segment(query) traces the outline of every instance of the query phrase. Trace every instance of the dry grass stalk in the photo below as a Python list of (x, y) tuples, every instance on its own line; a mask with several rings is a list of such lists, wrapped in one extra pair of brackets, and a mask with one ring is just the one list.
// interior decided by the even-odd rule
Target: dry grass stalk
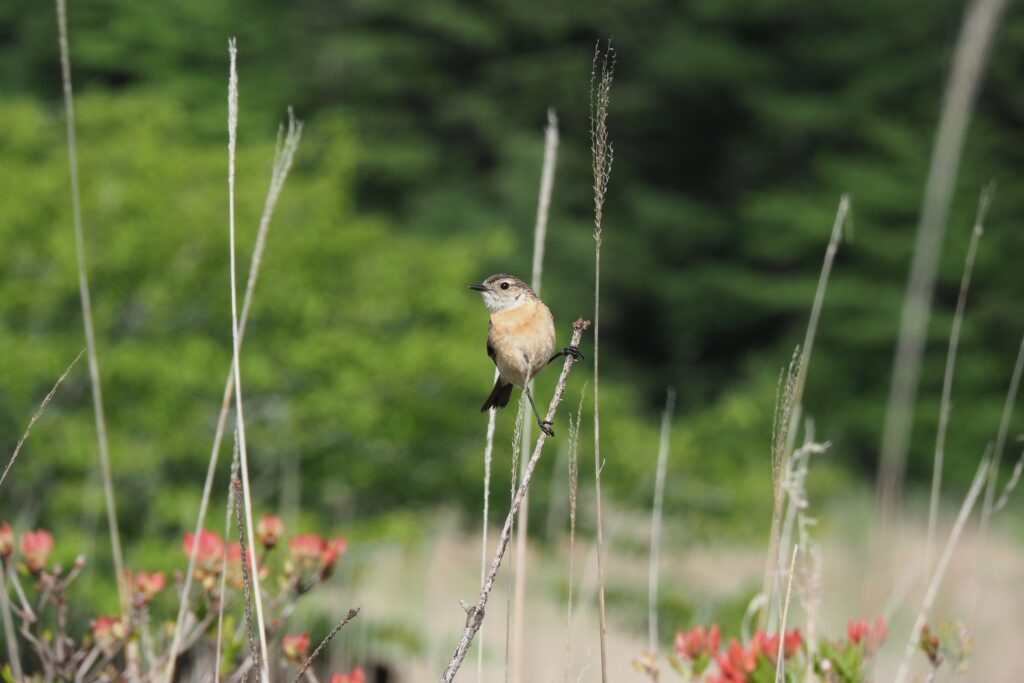
[(992, 450), (990, 443), (980, 464), (968, 493), (964, 501), (944, 549), (932, 576), (924, 599), (913, 626), (895, 678), (895, 683), (905, 683), (908, 674), (910, 661), (915, 651), (921, 629), (926, 621), (949, 563), (964, 527), (978, 497), (991, 463), (990, 457)]
[(769, 551), (767, 555), (761, 594), (763, 598), (758, 620), (758, 630), (763, 630), (767, 624), (771, 607), (771, 600), (774, 592), (772, 587), (780, 551), (780, 543), (781, 527), (786, 485), (785, 479), (788, 462), (786, 455), (786, 445), (788, 441), (788, 434), (793, 424), (791, 419), (794, 408), (794, 394), (797, 380), (800, 354), (797, 346), (786, 370), (780, 371), (772, 431), (771, 465), (773, 481), (773, 513), (769, 543)]
[[(543, 271), (543, 263), (550, 205), (553, 187), (559, 140), (558, 121), (554, 110), (549, 108), (547, 114), (547, 125), (545, 129), (545, 144), (534, 233), (534, 245), (531, 284), (533, 290), (540, 296)], [(529, 495), (521, 507), (516, 537), (515, 567), (514, 608), (512, 612), (512, 680), (518, 682), (522, 678), (523, 646), (523, 632), (525, 617), (525, 605), (527, 566), (527, 549), (529, 506)], [(524, 461), (528, 455), (526, 450), (531, 439), (532, 424), (527, 422), (522, 443), (523, 450), (521, 457)]]
[(70, 372), (86, 350), (82, 350), (74, 359), (57, 380), (49, 392), (45, 397), (31, 418), (22, 436), (18, 442), (11, 457), (0, 478), (0, 486), (2, 486), (8, 474), (17, 458), (35, 423), (41, 416)]
[(937, 518), (943, 468), (946, 435), (951, 405), (951, 395), (961, 327), (975, 259), (985, 219), (994, 188), (991, 184), (982, 191), (964, 266), (946, 359), (939, 419), (934, 456), (932, 485), (931, 489), (925, 559), (926, 570), (931, 570), (933, 549), (937, 530)]
[[(489, 512), (490, 486), (494, 436), (496, 425), (496, 408), (491, 408), (488, 412), (488, 422), (485, 441), (484, 460), (484, 479), (482, 525), (481, 558), (481, 587), (486, 579), (488, 546)], [(483, 675), (484, 632), (482, 627), (479, 636), (477, 655), (477, 673), (478, 683), (482, 683)], [(499, 373), (496, 369), (494, 381), (498, 378)]]
[(649, 630), (648, 649), (650, 653), (656, 654), (658, 650), (658, 631), (657, 610), (661, 524), (665, 482), (669, 450), (669, 441), (672, 417), (676, 396), (675, 389), (670, 387), (667, 391), (665, 409), (663, 414), (656, 469), (655, 488), (652, 509), (650, 557), (649, 566), (649, 588), (648, 621)]
[(1013, 414), (1022, 376), (1024, 372), (1024, 337), (1022, 337), (1004, 404), (996, 437), (993, 461), (988, 480), (981, 517), (981, 530), (983, 537), (986, 533), (988, 522), (993, 510), (993, 501), (1004, 449), (1009, 430), (1010, 422)]
[(311, 665), (341, 629), (352, 620), (360, 613), (361, 608), (355, 608), (349, 610), (345, 617), (335, 626), (321, 642), (314, 651), (308, 658), (299, 672), (291, 683), (298, 683), (299, 679), (305, 674)]
[[(232, 319), (232, 347), (236, 425), (240, 460), (242, 499), (245, 516), (247, 541), (250, 563), (256, 567), (255, 541), (249, 473), (240, 371), (240, 354), (236, 276), (235, 239), (235, 156), (237, 137), (238, 102), (237, 50), (235, 39), (230, 39), (229, 44), (230, 66), (228, 96), (228, 130), (229, 136), (228, 155), (230, 265), (230, 284)], [(252, 572), (252, 584), (263, 664), (262, 679), (270, 681), (266, 658), (267, 654), (266, 631), (263, 613), (260, 583), (258, 572)]]
[[(217, 631), (215, 649), (215, 658), (214, 683), (220, 683), (220, 667), (223, 638), (223, 617), (225, 604), (227, 569), (227, 552), (222, 555), (220, 578), (217, 624)], [(225, 543), (230, 543), (231, 524), (236, 514), (237, 500), (235, 493), (234, 482), (238, 479), (239, 461), (238, 440), (235, 438), (235, 446), (231, 463), (230, 482), (227, 501), (224, 537)]]
[(125, 579), (124, 565), (113, 488), (105, 416), (100, 379), (98, 358), (92, 314), (90, 292), (87, 273), (83, 224), (82, 219), (75, 124), (65, 0), (56, 0), (62, 79), (66, 121), (66, 132), (69, 163), (79, 289), (93, 402), (108, 527), (122, 616), (127, 618), (130, 610), (130, 595)]
[[(445, 669), (442, 678), (443, 683), (450, 683), (461, 666), (470, 647), (484, 620), (484, 611), (510, 540), (513, 524), (535, 468), (540, 457), (547, 439), (547, 434), (541, 432), (513, 500), (501, 533), (492, 563), (476, 604), (466, 609), (467, 615), (466, 624), (452, 657)], [(552, 421), (563, 396), (569, 372), (576, 359), (567, 355), (546, 416), (547, 420)], [(579, 319), (573, 324), (573, 333), (570, 344), (578, 348), (583, 331), (589, 327), (589, 322)]]
[[(513, 584), (518, 565), (516, 554), (519, 550), (518, 543), (511, 553), (509, 571), (507, 576), (506, 599), (506, 617), (504, 669), (504, 682), (508, 683), (511, 677), (512, 657), (513, 601)], [(514, 498), (520, 474), (519, 469), (520, 455), (524, 432), (525, 414), (525, 402), (521, 393), (518, 405), (512, 441), (512, 455), (510, 485), (510, 501)], [(517, 519), (513, 520), (512, 533), (516, 532), (517, 525), (524, 523), (521, 516), (528, 497), (524, 497)]]
[(1019, 482), (1024, 468), (1024, 450), (1021, 454), (1012, 472), (1011, 477), (1005, 486), (999, 499), (995, 504), (992, 510), (993, 514), (1001, 510), (1007, 503), (1011, 494)]
[(607, 119), (615, 62), (615, 53), (609, 40), (602, 59), (599, 43), (596, 47), (592, 65), (590, 95), (590, 133), (593, 175), (594, 207), (595, 271), (594, 302), (594, 443), (596, 526), (598, 585), (598, 607), (601, 653), (601, 668), (602, 682), (607, 683), (606, 623), (603, 521), (601, 486), (601, 472), (603, 465), (600, 452), (599, 351), (600, 271), (604, 204), (614, 156), (607, 125)]
[(566, 651), (565, 656), (564, 683), (568, 683), (571, 659), (572, 637), (573, 591), (575, 568), (575, 540), (578, 482), (578, 446), (585, 387), (581, 393), (575, 423), (570, 415), (569, 424), (568, 479), (569, 501), (569, 548), (566, 631)]
[[(262, 667), (260, 665), (261, 661), (265, 660), (266, 652), (257, 644), (254, 632), (250, 590), (250, 577), (258, 574), (258, 570), (253, 571), (251, 575), (249, 571), (250, 564), (248, 551), (241, 507), (234, 505), (240, 549), (240, 563), (242, 575), (245, 622), (250, 653), (255, 670), (257, 683), (261, 680)], [(242, 484), (239, 478), (235, 478), (233, 486), (236, 498), (241, 498), (243, 494)], [(254, 559), (251, 567), (256, 568)], [(269, 681), (269, 677), (262, 679)]]
[(913, 412), (940, 254), (964, 141), (992, 41), (1008, 0), (975, 0), (968, 5), (957, 42), (936, 135), (913, 251), (912, 261), (905, 294), (880, 455), (878, 483), (878, 496), (882, 505), (883, 525), (887, 524), (901, 495)]
[(779, 644), (777, 654), (777, 659), (775, 677), (775, 683), (780, 683), (783, 679), (783, 672), (785, 633), (789, 607), (791, 600), (794, 575), (799, 546), (794, 546), (788, 574), (787, 588), (782, 610), (778, 632)]
[(17, 683), (23, 680), (21, 662), (11, 612), (10, 600), (6, 580), (7, 567), (4, 561), (0, 558), (0, 607), (3, 623), (5, 639), (13, 679)]
[[(272, 169), (270, 185), (261, 217), (251, 260), (239, 323), (239, 346), (243, 341), (255, 288), (257, 282), (270, 224), (279, 196), (291, 167), (301, 138), (303, 123), (295, 119), (293, 111), (289, 108), (288, 129), (280, 128)], [(196, 539), (190, 554), (172, 640), (170, 662), (166, 679), (167, 683), (173, 678), (175, 656), (179, 648), (182, 635), (182, 625), (187, 609), (199, 537), (207, 511), (224, 433), (234, 394), (234, 361), (233, 358), (226, 379), (200, 504), (194, 535)]]

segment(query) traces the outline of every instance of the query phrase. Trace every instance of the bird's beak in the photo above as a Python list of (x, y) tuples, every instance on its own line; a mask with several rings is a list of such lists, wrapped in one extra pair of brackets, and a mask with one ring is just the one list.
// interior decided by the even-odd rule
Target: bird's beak
[(468, 288), (475, 291), (482, 292), (486, 291), (487, 288), (482, 284), (470, 284)]

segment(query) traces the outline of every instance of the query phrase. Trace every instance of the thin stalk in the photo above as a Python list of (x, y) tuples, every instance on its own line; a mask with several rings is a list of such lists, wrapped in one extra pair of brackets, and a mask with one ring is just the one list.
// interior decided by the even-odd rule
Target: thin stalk
[[(215, 651), (214, 683), (220, 683), (220, 670), (223, 635), (223, 619), (225, 603), (225, 595), (227, 571), (227, 552), (223, 552), (217, 612), (217, 631)], [(234, 483), (238, 478), (239, 458), (236, 438), (235, 442), (234, 455), (232, 460), (230, 482), (226, 510), (225, 529), (224, 538), (225, 544), (230, 544), (231, 523), (236, 513), (237, 500), (235, 496)]]
[[(239, 324), (239, 346), (243, 341), (271, 221), (279, 197), (291, 167), (301, 138), (303, 123), (295, 119), (293, 112), (289, 107), (287, 133), (280, 127), (270, 183), (259, 225), (256, 242), (253, 249)], [(169, 683), (173, 678), (176, 655), (181, 643), (182, 625), (187, 609), (200, 533), (206, 516), (222, 442), (234, 394), (234, 361), (233, 357), (226, 378), (198, 514), (194, 534), (195, 540), (190, 555), (171, 644), (168, 671), (164, 683)]]
[(989, 184), (982, 192), (965, 261), (946, 359), (938, 428), (934, 455), (932, 484), (930, 498), (925, 560), (925, 567), (930, 570), (937, 526), (938, 509), (941, 487), (946, 436), (949, 416), (951, 408), (951, 395), (961, 328), (975, 259), (994, 185)]
[(578, 445), (585, 388), (581, 392), (575, 425), (570, 414), (569, 423), (568, 480), (569, 488), (569, 549), (568, 586), (566, 628), (566, 646), (564, 676), (564, 683), (569, 683), (569, 673), (571, 660), (572, 638), (573, 590), (575, 567), (575, 542), (578, 478)]
[(778, 630), (779, 645), (777, 653), (777, 657), (775, 677), (775, 683), (779, 683), (783, 680), (783, 672), (785, 633), (789, 607), (791, 601), (793, 580), (795, 569), (796, 560), (798, 555), (799, 545), (794, 545), (789, 571), (786, 594), (781, 615), (779, 631)]
[(907, 677), (910, 661), (916, 649), (916, 644), (921, 628), (925, 623), (929, 612), (933, 604), (945, 573), (961, 534), (980, 492), (991, 463), (990, 456), (992, 450), (990, 445), (984, 456), (954, 525), (930, 582), (922, 605), (916, 618), (895, 678), (895, 683), (904, 683)]
[(16, 683), (21, 683), (23, 677), (20, 657), (11, 612), (10, 600), (5, 578), (6, 574), (6, 561), (0, 558), (0, 607), (2, 614), (5, 638), (13, 678)]
[[(538, 437), (533, 453), (526, 467), (526, 471), (513, 499), (500, 536), (493, 560), (476, 604), (466, 609), (467, 615), (465, 627), (454, 652), (442, 675), (442, 683), (451, 683), (462, 664), (470, 647), (484, 620), (486, 604), (493, 589), (502, 560), (510, 542), (513, 524), (533, 473), (540, 458), (548, 435), (542, 431)], [(569, 372), (576, 359), (567, 355), (545, 419), (552, 421), (563, 396)], [(588, 321), (578, 320), (574, 323), (571, 346), (578, 347), (583, 332), (589, 325)]]
[(609, 137), (607, 118), (615, 61), (615, 53), (609, 41), (598, 71), (600, 44), (596, 46), (592, 65), (590, 99), (590, 128), (594, 200), (595, 277), (594, 292), (594, 442), (596, 529), (598, 581), (598, 601), (602, 683), (607, 683), (607, 659), (603, 519), (601, 487), (601, 471), (603, 467), (600, 451), (599, 353), (600, 270), (604, 206), (606, 192), (614, 157), (613, 149)]
[[(554, 110), (549, 108), (547, 114), (547, 125), (545, 129), (545, 144), (535, 223), (531, 286), (535, 293), (540, 297), (546, 237), (559, 140), (558, 121)], [(522, 679), (522, 668), (524, 648), (523, 639), (527, 569), (527, 549), (529, 506), (528, 495), (521, 507), (516, 538), (516, 551), (514, 557), (515, 575), (512, 639), (512, 680), (516, 683)], [(532, 423), (525, 421), (521, 457), (524, 461), (528, 455), (528, 445), (532, 436)], [(530, 382), (531, 392), (534, 385)]]
[[(231, 39), (229, 43), (230, 64), (228, 102), (228, 126), (229, 134), (228, 157), (230, 262), (232, 323), (232, 346), (233, 354), (235, 409), (239, 448), (243, 505), (245, 513), (247, 543), (251, 566), (256, 567), (255, 539), (252, 506), (240, 372), (240, 354), (236, 276), (235, 241), (235, 155), (237, 136), (238, 102), (237, 51), (235, 40)], [(268, 653), (259, 575), (255, 570), (252, 574), (252, 583), (259, 633), (262, 673), (262, 680), (269, 681), (267, 658)]]
[(17, 458), (35, 423), (41, 416), (55, 395), (57, 391), (68, 375), (85, 351), (84, 348), (74, 359), (55, 383), (32, 416), (7, 465), (0, 476), (0, 485), (1, 487)]
[(70, 63), (65, 0), (56, 0), (68, 153), (79, 288), (95, 421), (107, 519), (122, 618), (128, 618), (130, 607), (130, 598), (125, 579), (124, 565), (114, 495), (97, 349), (92, 314), (90, 293), (87, 274), (84, 235), (81, 207), (79, 175), (74, 117), (74, 107)]
[(993, 462), (989, 474), (981, 517), (981, 530), (983, 535), (986, 534), (988, 522), (992, 512), (994, 496), (1003, 453), (1010, 424), (1024, 371), (1024, 335), (1022, 337), (1001, 416), (996, 438)]
[[(489, 507), (491, 472), (494, 438), (496, 423), (496, 407), (489, 409), (484, 455), (484, 478), (482, 526), (481, 561), (481, 587), (486, 579), (488, 548)], [(483, 677), (484, 631), (481, 626), (477, 651), (477, 673), (478, 683), (482, 683)], [(496, 369), (494, 381), (496, 382), (500, 373)]]
[(651, 526), (651, 540), (648, 583), (649, 581), (648, 622), (649, 630), (648, 651), (655, 655), (658, 650), (658, 631), (657, 608), (661, 527), (665, 480), (667, 468), (672, 417), (676, 396), (675, 389), (670, 387), (667, 391), (665, 409), (663, 414), (657, 462)]
[(957, 42), (936, 135), (914, 246), (911, 266), (906, 288), (881, 447), (877, 493), (882, 509), (883, 526), (887, 525), (902, 494), (907, 451), (910, 443), (910, 431), (941, 249), (964, 141), (982, 79), (990, 47), (1008, 0), (972, 0), (968, 6)]

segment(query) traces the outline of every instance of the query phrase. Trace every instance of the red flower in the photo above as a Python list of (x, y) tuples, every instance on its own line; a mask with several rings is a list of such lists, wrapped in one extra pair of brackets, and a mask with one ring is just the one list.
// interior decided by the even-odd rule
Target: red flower
[(799, 651), (803, 643), (803, 639), (801, 634), (799, 628), (794, 628), (794, 630), (789, 633), (784, 634), (783, 650), (784, 652), (784, 659), (789, 659), (795, 656)]
[(142, 572), (138, 572), (134, 581), (136, 592), (147, 602), (151, 600), (164, 589), (166, 582), (166, 575), (162, 572), (156, 572), (149, 574)]
[(720, 673), (718, 680), (722, 683), (747, 683), (749, 674), (753, 673), (757, 666), (757, 652), (753, 643), (751, 648), (745, 650), (735, 639), (730, 639), (728, 651), (716, 659)]
[(326, 574), (332, 570), (342, 554), (347, 550), (347, 540), (343, 538), (336, 538), (324, 542), (320, 556), (320, 562), (321, 568)]
[(324, 550), (324, 541), (318, 536), (314, 534), (294, 535), (289, 541), (289, 551), (293, 560), (308, 568), (316, 566), (320, 563), (322, 554)]
[(887, 639), (887, 626), (883, 617), (878, 616), (871, 624), (863, 617), (858, 620), (848, 622), (848, 638), (850, 643), (855, 645), (859, 643), (864, 642), (866, 650), (872, 650), (876, 649)]
[(366, 677), (362, 667), (357, 667), (347, 674), (340, 674), (336, 673), (331, 676), (330, 683), (366, 683)]
[(126, 637), (127, 633), (123, 622), (119, 617), (111, 616), (100, 616), (93, 620), (90, 625), (96, 643), (102, 647), (106, 647)]
[(302, 633), (297, 635), (284, 635), (282, 639), (282, 649), (287, 660), (294, 665), (301, 666), (304, 662), (309, 648), (310, 640), (308, 634)]
[(14, 535), (12, 530), (8, 523), (4, 522), (3, 524), (0, 524), (0, 558), (6, 558), (10, 556), (13, 551), (14, 545)]
[(257, 536), (259, 541), (265, 549), (270, 549), (276, 546), (284, 530), (284, 525), (280, 517), (267, 514), (262, 516), (257, 525)]
[(20, 550), (26, 565), (33, 574), (39, 573), (46, 565), (53, 547), (53, 540), (51, 534), (43, 529), (35, 531), (27, 531), (22, 534), (20, 545)]
[(698, 626), (692, 628), (686, 632), (677, 632), (675, 639), (675, 645), (677, 653), (680, 657), (693, 661), (702, 655), (713, 657), (717, 655), (720, 645), (720, 633), (719, 628), (716, 624), (711, 627), (710, 631), (706, 631), (704, 627)]
[(197, 539), (192, 533), (185, 533), (183, 541), (183, 549), (186, 556), (191, 556), (194, 543), (196, 546), (196, 564), (203, 569), (216, 574), (220, 572), (220, 564), (224, 555), (224, 542), (217, 533), (202, 529)]

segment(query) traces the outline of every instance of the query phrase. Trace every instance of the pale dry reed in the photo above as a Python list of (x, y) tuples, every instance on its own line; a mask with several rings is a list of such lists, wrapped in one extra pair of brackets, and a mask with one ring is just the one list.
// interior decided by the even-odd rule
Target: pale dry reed
[(669, 452), (669, 441), (676, 396), (675, 389), (670, 387), (666, 393), (666, 402), (662, 420), (656, 468), (655, 487), (653, 499), (650, 540), (650, 556), (648, 576), (648, 648), (650, 653), (656, 654), (658, 650), (658, 628), (657, 609), (661, 529), (665, 482)]

